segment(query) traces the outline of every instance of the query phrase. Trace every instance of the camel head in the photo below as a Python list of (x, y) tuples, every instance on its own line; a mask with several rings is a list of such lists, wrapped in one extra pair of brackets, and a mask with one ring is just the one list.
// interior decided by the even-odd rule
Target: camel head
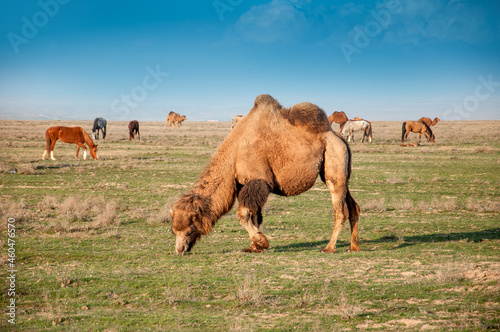
[(175, 249), (177, 254), (182, 255), (190, 251), (201, 237), (201, 236), (209, 233), (211, 229), (211, 224), (209, 229), (203, 226), (202, 221), (202, 215), (206, 203), (204, 199), (196, 195), (190, 195), (188, 194), (181, 198), (170, 211), (172, 219), (172, 232), (176, 237), (176, 245)]
[(429, 142), (434, 143), (435, 143), (435, 136), (436, 135), (432, 134), (430, 135), (429, 136)]

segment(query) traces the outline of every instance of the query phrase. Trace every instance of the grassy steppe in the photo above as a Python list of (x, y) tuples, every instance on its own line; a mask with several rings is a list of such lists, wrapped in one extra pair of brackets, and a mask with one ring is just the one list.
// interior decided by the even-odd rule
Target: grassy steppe
[[(436, 144), (424, 142), (420, 148), (400, 147), (401, 122), (373, 122), (374, 143), (352, 143), (353, 167), (350, 188), (362, 211), (360, 221), (360, 253), (348, 253), (350, 234), (347, 224), (341, 234), (336, 255), (320, 253), (327, 243), (333, 228), (333, 213), (329, 192), (321, 181), (303, 195), (288, 198), (271, 196), (264, 211), (264, 233), (269, 237), (270, 249), (261, 254), (245, 254), (240, 251), (249, 245), (248, 235), (235, 218), (234, 209), (219, 220), (212, 234), (197, 244), (191, 253), (181, 257), (174, 255), (174, 238), (170, 232), (168, 210), (178, 196), (189, 190), (206, 163), (230, 130), (230, 123), (185, 122), (180, 129), (166, 130), (161, 122), (141, 122), (141, 140), (129, 141), (125, 122), (110, 122), (106, 142), (99, 141), (99, 161), (74, 159), (76, 146), (57, 142), (55, 149), (56, 161), (42, 160), (45, 130), (52, 125), (79, 125), (90, 131), (91, 121), (58, 122), (40, 121), (3, 121), (0, 125), (0, 216), (1, 278), (6, 281), (8, 266), (7, 219), (16, 218), (16, 328), (25, 331), (51, 330), (106, 331), (151, 330), (230, 330), (234, 331), (283, 330), (333, 331), (342, 330), (500, 330), (500, 122), (440, 122), (435, 126)], [(10, 299), (7, 281), (1, 291), (3, 310), (0, 329), (10, 329), (6, 306)], [(418, 140), (416, 134), (410, 134), (411, 142)]]

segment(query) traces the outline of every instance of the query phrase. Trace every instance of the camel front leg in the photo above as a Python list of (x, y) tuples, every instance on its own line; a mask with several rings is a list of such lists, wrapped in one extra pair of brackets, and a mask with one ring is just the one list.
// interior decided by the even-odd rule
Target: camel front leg
[(252, 252), (259, 253), (269, 248), (269, 244), (267, 238), (260, 230), (260, 226), (263, 222), (262, 213), (262, 208), (267, 200), (270, 190), (266, 182), (262, 180), (252, 180), (239, 191), (238, 197), (239, 205), (236, 214), (239, 221), (245, 228), (249, 234), (250, 240), (252, 241), (250, 247), (242, 251), (247, 252)]

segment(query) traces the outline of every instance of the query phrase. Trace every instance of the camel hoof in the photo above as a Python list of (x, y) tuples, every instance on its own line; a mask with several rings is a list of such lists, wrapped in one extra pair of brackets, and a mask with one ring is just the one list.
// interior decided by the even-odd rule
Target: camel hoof
[(361, 250), (359, 246), (355, 246), (357, 247), (352, 247), (347, 251), (350, 252), (360, 252)]
[(334, 249), (330, 249), (327, 248), (320, 250), (320, 252), (327, 253), (334, 253), (337, 251)]

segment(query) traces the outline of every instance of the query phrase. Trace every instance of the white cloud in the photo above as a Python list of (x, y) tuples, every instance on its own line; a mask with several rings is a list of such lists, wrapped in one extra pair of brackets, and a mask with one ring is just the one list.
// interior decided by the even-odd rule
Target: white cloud
[(272, 0), (270, 3), (251, 7), (251, 9), (242, 15), (236, 24), (236, 27), (239, 33), (248, 40), (264, 44), (276, 42), (292, 42), (300, 36), (308, 26), (308, 22), (302, 10), (310, 1), (296, 0)]

